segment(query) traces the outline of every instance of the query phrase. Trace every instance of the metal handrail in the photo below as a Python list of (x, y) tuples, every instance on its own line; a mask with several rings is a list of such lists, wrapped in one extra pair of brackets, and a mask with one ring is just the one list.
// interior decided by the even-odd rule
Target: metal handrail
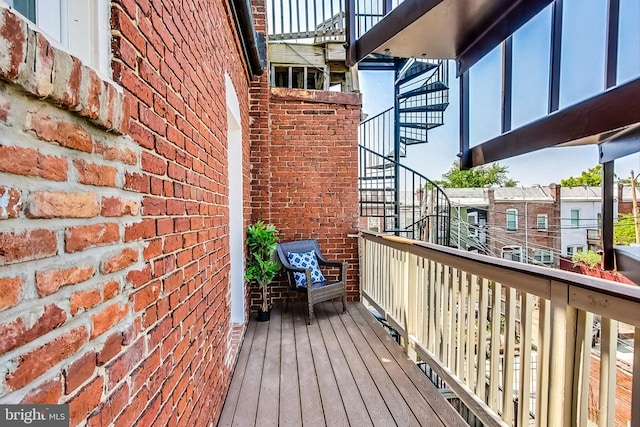
[[(444, 190), (431, 180), (422, 174), (394, 160), (360, 144), (360, 157), (359, 162), (360, 174), (361, 216), (376, 216), (385, 217), (385, 230), (391, 231), (395, 234), (428, 241), (447, 246), (450, 244), (450, 226), (451, 220), (450, 209), (450, 202)], [(404, 183), (405, 195), (411, 194), (412, 204), (403, 206), (405, 214), (401, 219), (387, 214), (395, 200), (388, 197), (389, 187), (385, 188), (386, 178), (390, 181), (396, 178), (388, 174), (389, 170), (400, 170), (402, 175), (401, 184)], [(366, 178), (368, 170), (380, 171), (382, 179), (382, 186), (370, 183)], [(365, 201), (379, 206), (369, 209), (363, 203), (363, 196), (366, 192), (377, 193), (376, 197)], [(416, 204), (414, 197), (419, 191), (423, 192)], [(426, 214), (422, 211), (426, 205), (432, 211)], [(421, 221), (423, 225), (416, 229), (415, 224)], [(423, 203), (428, 196), (432, 203)]]

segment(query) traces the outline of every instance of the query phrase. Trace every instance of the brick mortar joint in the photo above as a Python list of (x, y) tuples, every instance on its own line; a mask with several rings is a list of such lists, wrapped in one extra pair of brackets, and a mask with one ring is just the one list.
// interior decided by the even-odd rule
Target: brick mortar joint
[[(24, 45), (21, 51), (15, 48), (15, 40), (9, 40), (4, 36), (0, 36), (3, 42), (17, 53), (17, 61), (0, 64), (0, 80), (16, 85), (22, 92), (50, 103), (55, 106), (67, 110), (80, 117), (87, 119), (95, 125), (105, 130), (119, 134), (125, 133), (126, 112), (123, 89), (115, 83), (104, 78), (91, 67), (85, 64), (62, 47), (58, 47), (56, 42), (51, 42), (45, 34), (33, 27), (31, 23), (17, 14), (14, 10), (0, 7), (0, 12), (3, 16), (2, 24), (6, 25), (8, 20), (19, 21), (24, 33), (15, 34)], [(81, 78), (77, 89), (71, 86), (73, 67), (77, 61)], [(62, 78), (65, 90), (61, 93), (57, 87), (62, 83), (55, 78)], [(13, 76), (10, 69), (15, 64), (18, 68), (18, 73)], [(65, 61), (72, 63), (71, 70), (65, 69)], [(97, 105), (91, 105), (91, 97), (97, 98)]]

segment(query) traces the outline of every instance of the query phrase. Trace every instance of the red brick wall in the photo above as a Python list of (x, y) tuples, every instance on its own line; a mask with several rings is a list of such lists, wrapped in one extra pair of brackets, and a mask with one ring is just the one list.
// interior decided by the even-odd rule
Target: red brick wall
[[(275, 225), (280, 231), (281, 241), (311, 238), (317, 239), (324, 254), (331, 259), (345, 260), (349, 263), (348, 278), (348, 297), (353, 300), (359, 297), (358, 277), (357, 238), (348, 236), (358, 231), (357, 156), (357, 128), (360, 117), (360, 99), (359, 94), (272, 88), (270, 92), (269, 115), (270, 127), (268, 145), (262, 140), (259, 147), (260, 158), (252, 163), (254, 172), (252, 185), (254, 209), (253, 219), (262, 219)], [(283, 299), (286, 288), (280, 279), (280, 285), (272, 286), (274, 300)], [(252, 303), (256, 307), (260, 300), (257, 293)]]
[[(614, 425), (617, 427), (624, 427), (628, 426), (631, 419), (631, 405), (633, 376), (629, 369), (624, 369), (618, 366), (616, 370), (615, 393), (615, 418)], [(592, 355), (591, 360), (588, 406), (588, 419), (596, 423), (599, 415), (599, 395), (600, 373), (600, 359)]]
[[(526, 255), (532, 264), (536, 249), (552, 250), (554, 266), (559, 264), (558, 255), (561, 251), (560, 244), (560, 210), (559, 195), (560, 187), (551, 185), (551, 192), (553, 197), (555, 195), (554, 201), (545, 202), (533, 201), (526, 202), (516, 199), (507, 201), (501, 200), (495, 201), (490, 198), (490, 203), (487, 224), (491, 231), (488, 237), (490, 248), (496, 256), (500, 257), (502, 248), (509, 245), (522, 247), (522, 257), (525, 257), (525, 243), (528, 243), (529, 251)], [(506, 213), (507, 209), (518, 209), (518, 231), (506, 231)], [(537, 218), (538, 214), (546, 214), (548, 221), (548, 230), (537, 230)]]
[[(0, 83), (0, 319), (0, 396), (4, 402), (70, 403), (71, 424), (114, 425), (206, 425), (217, 420), (229, 384), (231, 369), (229, 310), (229, 260), (225, 73), (231, 76), (239, 99), (245, 152), (245, 192), (249, 195), (249, 77), (226, 2), (120, 0), (112, 2), (113, 83), (108, 83), (76, 59), (49, 44), (9, 10), (0, 9)], [(247, 201), (247, 223), (251, 214)]]

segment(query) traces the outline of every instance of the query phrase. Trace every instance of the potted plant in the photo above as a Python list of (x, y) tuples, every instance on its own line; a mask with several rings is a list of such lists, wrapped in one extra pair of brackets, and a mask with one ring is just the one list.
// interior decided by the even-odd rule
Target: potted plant
[(258, 315), (258, 321), (268, 321), (270, 317), (271, 306), (268, 293), (267, 286), (273, 279), (276, 275), (279, 269), (279, 265), (274, 258), (274, 254), (278, 241), (277, 230), (274, 225), (267, 225), (262, 221), (258, 221), (247, 228), (247, 258), (246, 273), (245, 277), (247, 281), (257, 283), (262, 291), (262, 303)]

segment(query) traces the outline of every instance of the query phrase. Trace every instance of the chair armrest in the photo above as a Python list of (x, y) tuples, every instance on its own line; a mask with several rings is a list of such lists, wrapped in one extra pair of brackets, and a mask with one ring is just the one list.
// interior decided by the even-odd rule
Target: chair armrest
[(332, 267), (341, 267), (343, 263), (344, 262), (331, 261), (325, 260), (327, 259), (322, 259), (318, 258), (318, 261), (319, 265), (327, 266)]
[(329, 261), (323, 258), (317, 256), (319, 265), (324, 266), (340, 268), (339, 274), (338, 281), (342, 281), (346, 278), (347, 262)]

